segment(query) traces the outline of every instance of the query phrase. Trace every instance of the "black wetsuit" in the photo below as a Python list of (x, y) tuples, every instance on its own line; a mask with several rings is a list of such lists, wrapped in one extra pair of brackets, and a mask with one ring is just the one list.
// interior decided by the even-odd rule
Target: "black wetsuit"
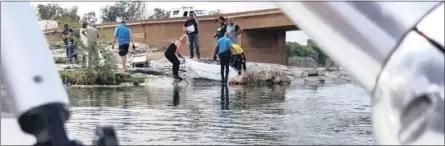
[[(231, 57), (231, 53), (229, 49), (224, 52), (218, 55), (220, 59), (220, 64), (221, 70), (220, 70), (222, 81), (223, 82), (227, 82), (228, 78), (229, 70), (230, 61)], [(224, 74), (225, 72), (225, 76)]]
[(236, 54), (232, 56), (232, 65), (238, 70), (238, 74), (241, 75), (241, 71), (244, 69), (245, 72), (246, 70), (246, 58), (244, 54), (244, 52), (240, 54)]
[(167, 48), (164, 54), (165, 54), (165, 57), (173, 64), (172, 71), (173, 69), (173, 74), (175, 78), (179, 78), (179, 72), (178, 74), (179, 70), (180, 62), (177, 56), (176, 55), (177, 47), (174, 42), (176, 41), (172, 41)]

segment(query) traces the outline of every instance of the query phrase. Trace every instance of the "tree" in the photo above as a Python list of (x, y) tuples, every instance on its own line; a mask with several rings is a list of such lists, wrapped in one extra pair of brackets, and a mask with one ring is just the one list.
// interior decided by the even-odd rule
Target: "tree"
[(80, 18), (77, 14), (78, 10), (78, 6), (73, 6), (73, 7), (69, 9), (63, 8), (59, 5), (56, 3), (52, 3), (54, 4), (47, 4), (45, 5), (41, 4), (37, 5), (37, 14), (40, 20), (55, 20), (59, 23), (58, 24), (59, 27), (63, 27), (63, 25), (67, 24), (71, 27), (76, 27), (80, 26), (79, 23)]
[(105, 22), (115, 22), (118, 17), (120, 17), (120, 13), (117, 7), (113, 6), (106, 6), (105, 8), (101, 8), (102, 15), (101, 16), (102, 20)]
[(111, 6), (105, 6), (107, 7), (101, 9), (102, 14), (101, 17), (105, 22), (113, 22), (117, 20), (118, 18), (122, 20), (127, 21), (143, 19), (145, 14), (146, 6), (145, 2), (139, 1), (120, 1)]
[(37, 14), (39, 19), (44, 20), (54, 20), (62, 15), (62, 14), (64, 10), (61, 6), (56, 3), (51, 3), (53, 4), (45, 4), (47, 5), (39, 4), (37, 6)]
[(72, 28), (76, 28), (80, 27), (80, 22), (79, 24), (80, 18), (77, 14), (78, 10), (78, 7), (76, 6), (71, 7), (73, 8), (67, 9), (63, 9), (62, 15), (60, 17), (56, 18), (56, 20), (58, 23), (59, 28), (66, 24), (67, 24)]
[(315, 51), (312, 47), (312, 46), (307, 45), (305, 46), (300, 44), (296, 42), (286, 42), (286, 50), (287, 48), (288, 57), (298, 56), (299, 57), (310, 57), (314, 59), (314, 60), (318, 60), (318, 52)]
[(327, 61), (328, 56), (325, 55), (316, 43), (316, 41), (315, 43), (312, 39), (308, 39), (307, 41), (307, 45), (313, 48), (313, 50), (317, 52), (318, 54), (318, 58), (317, 56), (318, 60), (317, 59), (318, 63), (318, 64), (325, 65), (326, 63), (326, 59)]
[(154, 14), (153, 14), (147, 18), (152, 19), (158, 19), (169, 18), (170, 16), (170, 11), (165, 10), (160, 8), (154, 8)]
[(73, 6), (72, 8), (68, 9), (64, 9), (61, 16), (58, 18), (55, 19), (64, 19), (66, 20), (79, 22), (80, 21), (80, 17), (77, 15), (78, 11), (78, 6)]
[(85, 22), (91, 24), (95, 24), (97, 22), (97, 18), (95, 13), (96, 12), (92, 11), (90, 12), (89, 12), (85, 14), (84, 15), (81, 21), (81, 22)]
[(126, 21), (143, 19), (146, 11), (146, 3), (141, 1), (122, 1), (117, 3), (119, 4), (117, 5), (121, 10), (122, 15), (121, 18), (121, 19)]

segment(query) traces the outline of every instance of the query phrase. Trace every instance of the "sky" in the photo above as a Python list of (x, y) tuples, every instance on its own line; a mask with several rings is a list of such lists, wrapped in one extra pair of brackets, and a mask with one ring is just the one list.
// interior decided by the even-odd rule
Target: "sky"
[[(270, 2), (146, 2), (149, 11), (147, 12), (149, 16), (154, 8), (160, 8), (164, 9), (169, 10), (173, 8), (178, 8), (184, 6), (192, 6), (196, 9), (213, 10), (220, 9), (224, 13), (229, 13), (243, 11), (249, 11), (254, 10), (265, 9), (276, 8), (276, 6)], [(76, 5), (78, 6), (78, 15), (82, 17), (85, 14), (89, 12), (94, 11), (98, 17), (101, 15), (100, 9), (108, 5), (113, 5), (115, 2), (56, 2), (60, 5), (65, 8), (70, 8)], [(300, 31), (288, 31), (286, 35), (286, 41), (295, 41), (301, 44), (306, 44), (307, 36), (304, 32)], [(31, 5), (35, 7), (36, 5), (41, 4), (46, 4), (54, 2), (31, 2)]]

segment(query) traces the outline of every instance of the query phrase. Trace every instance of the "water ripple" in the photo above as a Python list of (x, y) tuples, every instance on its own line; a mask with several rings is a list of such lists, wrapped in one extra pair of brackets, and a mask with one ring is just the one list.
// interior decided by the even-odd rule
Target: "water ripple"
[(90, 143), (93, 137), (95, 126), (99, 124), (111, 124), (115, 126), (121, 144), (141, 145), (152, 144), (185, 144), (189, 145), (200, 144), (216, 145), (223, 144), (271, 144), (374, 144), (370, 116), (370, 100), (362, 89), (352, 84), (325, 87), (257, 87), (253, 88), (243, 87), (229, 87), (227, 91), (220, 86), (182, 87), (150, 87), (111, 89), (104, 88), (90, 89), (69, 89), (72, 117), (67, 125), (70, 132), (70, 137), (80, 139), (86, 143)]

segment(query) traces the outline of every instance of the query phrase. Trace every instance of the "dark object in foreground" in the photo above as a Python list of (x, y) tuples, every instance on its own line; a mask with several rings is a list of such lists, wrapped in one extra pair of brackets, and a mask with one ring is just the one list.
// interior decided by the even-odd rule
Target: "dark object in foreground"
[(105, 126), (97, 126), (96, 129), (96, 137), (93, 141), (93, 145), (100, 146), (116, 146), (118, 145), (118, 141), (117, 138), (116, 133), (113, 127), (109, 125)]
[[(70, 140), (68, 137), (67, 132), (65, 128), (65, 122), (69, 119), (70, 115), (69, 111), (65, 107), (65, 105), (58, 103), (49, 103), (34, 108), (27, 112), (23, 114), (19, 117), (19, 122), (21, 129), (25, 132), (34, 136), (37, 142), (33, 146), (84, 146), (81, 142), (77, 140)], [(98, 126), (96, 129), (96, 140), (92, 143), (97, 146), (118, 146), (118, 141), (115, 132), (114, 128), (111, 126)]]

